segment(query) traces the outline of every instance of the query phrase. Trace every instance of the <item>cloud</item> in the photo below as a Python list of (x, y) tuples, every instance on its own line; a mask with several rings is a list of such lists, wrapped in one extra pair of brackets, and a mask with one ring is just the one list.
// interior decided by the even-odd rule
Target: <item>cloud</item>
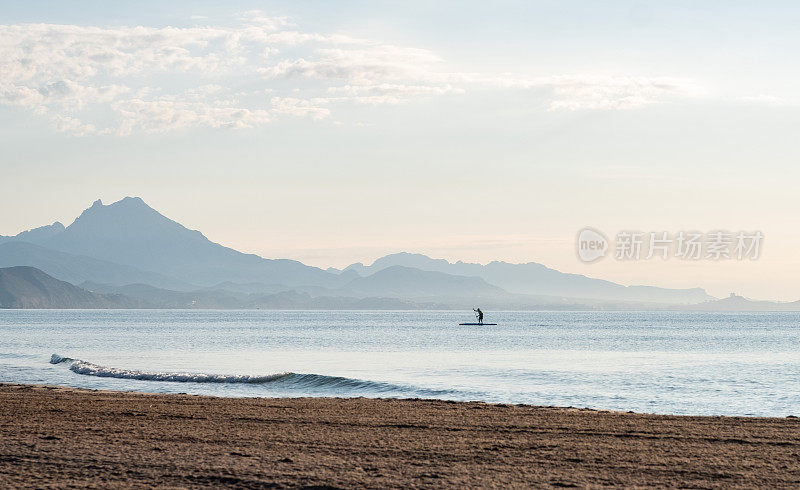
[(509, 73), (492, 75), (469, 73), (447, 75), (446, 81), (476, 86), (515, 90), (529, 90), (546, 92), (549, 100), (548, 110), (621, 110), (638, 109), (649, 105), (682, 98), (695, 98), (705, 94), (705, 90), (690, 79), (671, 77), (596, 76), (590, 75), (569, 75), (534, 77), (527, 77)]
[(585, 109), (596, 110), (616, 110), (635, 109), (681, 97), (696, 97), (703, 94), (703, 89), (689, 80), (673, 78), (629, 77), (553, 77), (538, 81), (538, 86), (550, 88), (555, 96), (549, 106), (551, 110), (581, 110)]
[(91, 124), (87, 124), (75, 118), (70, 117), (68, 116), (56, 115), (51, 118), (54, 127), (60, 132), (68, 133), (74, 136), (85, 136), (96, 133), (96, 128)]
[(291, 20), (285, 16), (270, 16), (259, 10), (252, 10), (244, 13), (241, 17), (242, 21), (248, 24), (255, 25), (266, 31), (274, 31), (292, 25)]
[(451, 93), (458, 94), (464, 94), (466, 90), (449, 84), (441, 85), (416, 85), (381, 83), (374, 84), (336, 86), (328, 88), (328, 93), (335, 95), (331, 100), (344, 100), (362, 104), (376, 105), (389, 104), (401, 104), (409, 102), (413, 98), (438, 96)]
[(114, 102), (111, 107), (122, 117), (115, 134), (126, 136), (137, 130), (149, 133), (166, 132), (195, 127), (226, 128), (251, 128), (269, 122), (272, 117), (268, 110), (260, 109), (252, 109), (230, 106), (219, 106), (203, 101), (193, 101), (182, 98), (162, 98), (154, 100), (131, 99)]
[(263, 68), (259, 71), (268, 77), (279, 77), (296, 78), (301, 77), (331, 80), (347, 80), (352, 82), (369, 83), (390, 80), (417, 80), (425, 78), (428, 72), (432, 71), (442, 61), (429, 50), (388, 45), (376, 45), (365, 49), (361, 48), (353, 49), (331, 48), (317, 49), (315, 59), (300, 58), (292, 60), (282, 60), (276, 66)]
[(283, 31), (267, 35), (264, 39), (265, 41), (276, 45), (293, 46), (310, 43), (319, 43), (333, 45), (346, 44), (359, 45), (371, 44), (369, 41), (339, 34), (329, 35), (324, 35), (317, 33), (305, 33), (297, 31)]
[(310, 117), (311, 119), (318, 120), (324, 119), (330, 116), (330, 109), (321, 106), (327, 104), (327, 100), (323, 98), (318, 98), (307, 100), (289, 97), (286, 98), (274, 97), (270, 100), (273, 107), (272, 112), (279, 115), (287, 115), (297, 117)]
[(510, 73), (466, 73), (449, 69), (445, 60), (429, 49), (392, 44), (335, 33), (303, 32), (288, 18), (255, 12), (244, 13), (236, 26), (153, 27), (137, 26), (108, 27), (46, 24), (0, 24), (0, 105), (22, 107), (50, 121), (56, 130), (76, 135), (152, 133), (194, 128), (252, 128), (288, 117), (331, 121), (333, 102), (337, 111), (343, 104), (398, 105), (415, 99), (466, 94), (475, 89), (523, 91), (544, 99), (549, 110), (628, 110), (702, 93), (691, 81), (672, 78), (565, 76), (528, 77)]
[(372, 85), (348, 85), (328, 88), (328, 93), (342, 93), (350, 96), (371, 95), (377, 94), (382, 95), (414, 96), (437, 95), (441, 95), (449, 93), (457, 93), (461, 94), (466, 93), (464, 89), (455, 87), (449, 84), (440, 86), (430, 85), (411, 85), (399, 84), (381, 83)]

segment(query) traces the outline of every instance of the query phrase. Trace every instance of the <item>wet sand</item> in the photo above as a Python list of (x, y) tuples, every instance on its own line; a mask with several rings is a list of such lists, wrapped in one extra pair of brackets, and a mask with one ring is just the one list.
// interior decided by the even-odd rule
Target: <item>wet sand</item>
[(227, 486), (252, 488), (313, 486), (348, 488), (352, 487), (575, 486), (787, 487), (800, 485), (800, 423), (799, 419), (665, 416), (574, 409), (418, 400), (327, 399), (235, 399), (179, 395), (155, 395), (37, 386), (0, 384), (0, 488), (59, 487)]

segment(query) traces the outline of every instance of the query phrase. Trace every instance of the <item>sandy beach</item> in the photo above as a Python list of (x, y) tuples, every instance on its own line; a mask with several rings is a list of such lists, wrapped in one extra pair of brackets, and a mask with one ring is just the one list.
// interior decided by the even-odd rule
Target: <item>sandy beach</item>
[(800, 485), (800, 423), (799, 419), (665, 416), (575, 409), (419, 400), (306, 398), (296, 399), (239, 399), (94, 391), (57, 387), (0, 384), (0, 487), (230, 486), (248, 488), (309, 486), (313, 487), (578, 486), (658, 486), (709, 487), (754, 486), (785, 487)]

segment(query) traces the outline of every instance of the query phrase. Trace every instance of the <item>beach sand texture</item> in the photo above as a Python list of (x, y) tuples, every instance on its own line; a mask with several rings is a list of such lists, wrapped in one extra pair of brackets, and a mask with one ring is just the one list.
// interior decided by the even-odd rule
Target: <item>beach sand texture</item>
[(790, 487), (800, 485), (800, 423), (799, 419), (665, 416), (576, 409), (420, 400), (307, 398), (295, 399), (250, 398), (246, 399), (92, 391), (69, 388), (0, 384), (0, 487), (60, 487), (225, 486), (247, 488), (314, 486), (337, 487), (404, 487), (575, 486)]

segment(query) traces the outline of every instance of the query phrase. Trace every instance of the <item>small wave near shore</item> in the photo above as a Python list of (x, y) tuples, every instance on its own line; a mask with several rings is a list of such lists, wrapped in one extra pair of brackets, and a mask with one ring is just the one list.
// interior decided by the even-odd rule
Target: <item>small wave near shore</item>
[(50, 360), (50, 364), (69, 364), (69, 370), (80, 375), (130, 380), (184, 383), (253, 384), (263, 385), (279, 389), (320, 391), (335, 394), (343, 391), (349, 393), (362, 393), (366, 395), (405, 396), (427, 396), (434, 397), (450, 394), (450, 390), (433, 390), (397, 385), (389, 383), (326, 375), (286, 372), (264, 375), (228, 375), (224, 374), (155, 372), (124, 369), (104, 366), (78, 359), (52, 354)]

